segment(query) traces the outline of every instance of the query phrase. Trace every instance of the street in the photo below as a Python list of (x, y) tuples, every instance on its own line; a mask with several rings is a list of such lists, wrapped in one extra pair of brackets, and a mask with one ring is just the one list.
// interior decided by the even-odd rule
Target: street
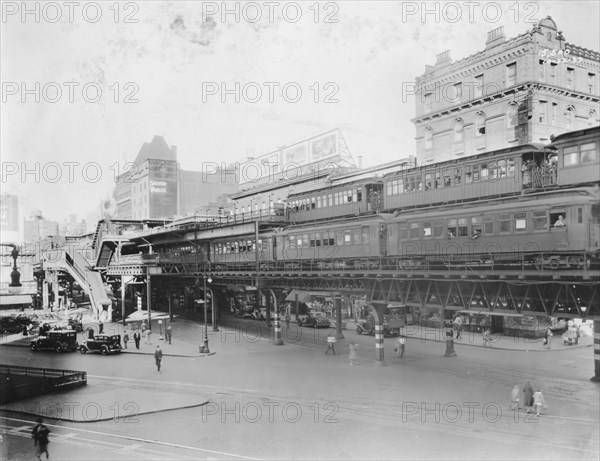
[[(87, 370), (89, 385), (54, 399), (52, 411), (45, 409), (48, 416), (62, 404), (62, 417), (69, 419), (85, 407), (87, 422), (48, 421), (52, 432), (50, 448), (52, 459), (298, 459), (597, 459), (599, 446), (598, 385), (589, 381), (592, 360), (590, 347), (544, 352), (509, 351), (457, 345), (458, 357), (444, 358), (444, 343), (409, 339), (403, 360), (392, 353), (394, 340), (386, 339), (386, 367), (374, 366), (374, 339), (345, 329), (346, 339), (336, 345), (337, 355), (324, 356), (326, 331), (292, 326), (283, 334), (285, 346), (272, 346), (266, 334), (255, 333), (265, 324), (244, 322), (239, 330), (210, 331), (211, 350), (217, 353), (209, 357), (164, 357), (161, 373), (156, 372), (152, 355), (123, 354), (116, 356), (44, 353), (33, 353), (23, 347), (2, 347), (4, 363)], [(29, 432), (34, 417), (7, 411), (2, 424), (6, 459), (29, 459), (33, 450)], [(524, 385), (527, 380), (543, 390), (548, 407), (539, 418), (509, 409), (511, 388), (516, 384)], [(201, 330), (196, 324), (176, 323), (175, 339), (198, 344)], [(348, 366), (347, 343), (351, 339), (359, 344), (359, 366)], [(177, 401), (178, 410), (151, 412), (162, 400)], [(183, 408), (186, 402), (195, 403), (202, 395), (209, 403)]]

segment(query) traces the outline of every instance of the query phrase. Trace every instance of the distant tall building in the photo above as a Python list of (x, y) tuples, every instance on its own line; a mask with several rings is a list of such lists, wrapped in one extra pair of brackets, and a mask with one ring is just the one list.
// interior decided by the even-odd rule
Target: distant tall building
[(33, 242), (37, 242), (52, 236), (53, 237), (57, 237), (60, 235), (58, 222), (49, 220), (43, 217), (40, 211), (36, 211), (31, 217), (24, 220), (24, 239), (26, 243)]
[(122, 219), (170, 219), (174, 216), (193, 212), (200, 208), (208, 206), (210, 202), (216, 201), (218, 196), (237, 191), (237, 183), (224, 181), (220, 174), (205, 175), (201, 172), (181, 170), (177, 161), (177, 146), (169, 146), (161, 136), (154, 136), (152, 143), (144, 143), (135, 160), (132, 168), (118, 176), (113, 194), (117, 206), (116, 217)]
[(18, 238), (19, 234), (19, 219), (20, 213), (19, 200), (18, 196), (10, 194), (0, 194), (0, 231), (2, 235), (2, 241), (12, 241), (10, 242), (21, 240)]
[(547, 16), (528, 32), (507, 40), (502, 27), (489, 32), (485, 47), (482, 51), (455, 62), (450, 58), (450, 51), (438, 54), (435, 66), (426, 66), (426, 72), (416, 80), (416, 116), (413, 120), (416, 127), (417, 155), (419, 163), (447, 160), (511, 146), (530, 143), (548, 143), (552, 135), (599, 124), (599, 97), (600, 53), (567, 42), (552, 19)]

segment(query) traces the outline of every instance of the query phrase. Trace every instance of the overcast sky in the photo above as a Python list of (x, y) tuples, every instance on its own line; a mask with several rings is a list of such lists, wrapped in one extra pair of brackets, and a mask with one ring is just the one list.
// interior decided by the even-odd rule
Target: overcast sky
[[(354, 158), (362, 154), (365, 167), (415, 154), (413, 98), (403, 100), (402, 82), (411, 82), (435, 61), (436, 54), (449, 49), (455, 61), (483, 49), (488, 31), (503, 25), (508, 38), (530, 30), (536, 21), (550, 14), (568, 42), (598, 51), (599, 47), (599, 1), (548, 2), (477, 2), (427, 3), (432, 12), (423, 18), (422, 2), (322, 1), (316, 9), (313, 2), (301, 2), (301, 11), (290, 1), (271, 6), (262, 2), (239, 6), (239, 13), (222, 17), (221, 2), (152, 2), (99, 3), (81, 2), (71, 11), (65, 3), (38, 4), (39, 14), (22, 15), (21, 2), (2, 3), (1, 60), (2, 95), (1, 142), (3, 168), (2, 191), (20, 194), (24, 216), (39, 208), (47, 218), (61, 220), (74, 211), (83, 219), (113, 188), (115, 174), (127, 161), (133, 161), (142, 144), (161, 134), (170, 145), (177, 145), (180, 164), (185, 169), (202, 169), (202, 162), (244, 160), (249, 154), (260, 155), (339, 126)], [(237, 81), (243, 89), (239, 103), (231, 93), (221, 101), (220, 84), (234, 90)], [(39, 174), (21, 175), (23, 167), (35, 171), (38, 162)], [(22, 94), (22, 81), (31, 94)], [(270, 102), (269, 86), (275, 90)], [(261, 87), (262, 97), (254, 91)], [(34, 11), (36, 3), (27, 4)], [(209, 94), (216, 87), (220, 93)]]

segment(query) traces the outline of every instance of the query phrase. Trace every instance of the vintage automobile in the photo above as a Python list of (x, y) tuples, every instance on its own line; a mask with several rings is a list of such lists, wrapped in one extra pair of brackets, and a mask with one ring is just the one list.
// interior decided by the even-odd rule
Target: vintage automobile
[(77, 334), (74, 330), (53, 330), (45, 332), (45, 334), (31, 341), (30, 345), (31, 351), (44, 350), (55, 350), (56, 352), (69, 351), (74, 351), (78, 349)]
[(311, 312), (306, 316), (298, 318), (298, 325), (303, 326), (317, 328), (329, 328), (331, 325), (330, 321), (327, 318), (324, 313), (318, 312)]
[(122, 349), (121, 344), (121, 335), (97, 335), (92, 339), (87, 339), (79, 348), (80, 353), (84, 354), (88, 352), (99, 352), (103, 355), (107, 355), (113, 353), (120, 353)]

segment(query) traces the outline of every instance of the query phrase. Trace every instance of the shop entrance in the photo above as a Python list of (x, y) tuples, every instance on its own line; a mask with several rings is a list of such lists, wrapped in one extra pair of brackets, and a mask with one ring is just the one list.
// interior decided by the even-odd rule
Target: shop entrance
[(504, 329), (504, 317), (501, 315), (492, 315), (491, 318), (491, 332), (492, 334), (497, 333), (503, 333)]

